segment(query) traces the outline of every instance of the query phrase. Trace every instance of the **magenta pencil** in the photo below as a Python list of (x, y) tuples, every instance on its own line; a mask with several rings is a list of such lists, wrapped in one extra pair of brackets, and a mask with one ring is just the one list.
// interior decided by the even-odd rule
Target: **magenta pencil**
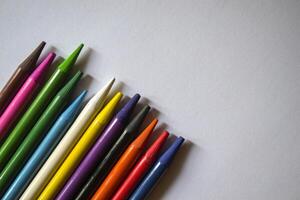
[(8, 134), (9, 130), (16, 121), (22, 112), (31, 101), (33, 99), (34, 95), (41, 84), (42, 84), (44, 75), (46, 70), (50, 65), (55, 57), (55, 53), (49, 53), (48, 55), (42, 62), (32, 73), (27, 79), (13, 99), (3, 113), (0, 119), (0, 140), (6, 136)]

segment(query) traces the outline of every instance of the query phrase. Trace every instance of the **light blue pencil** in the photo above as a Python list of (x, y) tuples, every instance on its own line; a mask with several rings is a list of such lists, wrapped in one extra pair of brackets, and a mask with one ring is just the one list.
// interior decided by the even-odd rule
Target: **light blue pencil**
[(83, 91), (58, 118), (44, 139), (38, 147), (32, 156), (28, 161), (25, 166), (18, 175), (14, 181), (6, 192), (2, 199), (3, 200), (10, 200), (17, 199), (23, 192), (32, 179), (46, 160), (52, 151), (56, 146), (75, 118), (79, 112), (82, 103), (87, 91)]

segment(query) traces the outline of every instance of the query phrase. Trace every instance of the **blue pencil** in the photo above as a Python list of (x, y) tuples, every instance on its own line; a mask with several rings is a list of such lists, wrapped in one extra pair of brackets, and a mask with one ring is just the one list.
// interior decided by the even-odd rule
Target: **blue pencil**
[(155, 184), (162, 175), (166, 170), (170, 164), (171, 161), (179, 149), (184, 140), (184, 138), (180, 137), (178, 137), (173, 143), (162, 155), (154, 165), (149, 172), (145, 177), (137, 188), (130, 197), (129, 200), (140, 200), (144, 199), (151, 190)]
[(79, 112), (82, 103), (87, 91), (83, 91), (70, 105), (58, 118), (44, 139), (38, 147), (32, 156), (18, 175), (5, 194), (1, 200), (11, 200), (16, 199), (19, 197), (43, 164), (69, 127)]

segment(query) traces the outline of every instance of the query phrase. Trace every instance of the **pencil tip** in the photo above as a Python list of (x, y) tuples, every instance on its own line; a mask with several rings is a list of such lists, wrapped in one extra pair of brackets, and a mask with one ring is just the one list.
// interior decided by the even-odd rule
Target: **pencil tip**
[(62, 96), (63, 96), (69, 93), (77, 84), (80, 80), (83, 74), (81, 71), (77, 71), (77, 73), (72, 77), (71, 77), (64, 87), (59, 91), (57, 95)]
[(143, 107), (134, 117), (126, 127), (124, 131), (125, 133), (125, 131), (131, 134), (132, 136), (133, 137), (137, 135), (138, 133), (139, 128), (143, 122), (148, 113), (150, 109), (150, 106), (147, 105)]
[(116, 109), (116, 107), (121, 99), (123, 95), (121, 92), (117, 92), (112, 98), (104, 107), (98, 115), (99, 117), (101, 114), (102, 118), (102, 119), (104, 123), (108, 122), (113, 114), (115, 109)]
[(155, 127), (158, 121), (156, 118), (154, 119), (153, 119), (151, 123), (144, 129), (133, 143), (133, 145), (137, 147), (138, 148), (142, 148), (153, 131), (153, 130)]
[(40, 81), (45, 73), (45, 72), (51, 64), (53, 61), (56, 55), (54, 54), (56, 53), (50, 52), (37, 68), (35, 69), (31, 76), (32, 77), (38, 82)]
[(36, 65), (37, 62), (40, 55), (46, 44), (43, 40), (33, 51), (19, 66), (21, 68), (26, 71), (30, 71), (33, 70)]
[(84, 45), (82, 44), (80, 44), (65, 60), (61, 63), (59, 67), (62, 71), (67, 72), (70, 70), (75, 63)]
[(163, 154), (160, 158), (159, 161), (165, 164), (166, 164), (170, 163), (173, 158), (181, 146), (184, 141), (184, 138), (180, 136), (181, 137), (177, 137), (176, 139), (171, 145)]
[(140, 98), (140, 95), (139, 94), (135, 94), (125, 105), (117, 114), (116, 117), (124, 121), (127, 121), (129, 117)]
[(149, 148), (146, 153), (148, 156), (152, 157), (157, 155), (159, 151), (166, 141), (169, 135), (170, 134), (166, 131), (163, 131), (163, 132), (153, 143)]

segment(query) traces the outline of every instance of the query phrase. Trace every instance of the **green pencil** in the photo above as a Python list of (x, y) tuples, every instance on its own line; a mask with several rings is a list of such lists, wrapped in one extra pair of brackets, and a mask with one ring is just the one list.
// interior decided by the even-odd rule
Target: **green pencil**
[(0, 171), (2, 171), (5, 165), (10, 158), (28, 133), (42, 114), (46, 107), (53, 97), (57, 92), (63, 83), (63, 82), (69, 73), (78, 56), (80, 52), (83, 47), (83, 44), (82, 44), (62, 63), (61, 63), (46, 83), (33, 102), (19, 121), (0, 148)]
[(21, 144), (3, 170), (0, 175), (0, 189), (1, 187), (0, 196), (14, 179), (18, 172), (23, 166), (41, 140), (47, 132), (51, 127), (56, 118), (62, 110), (67, 102), (66, 100), (70, 97), (70, 93), (75, 87), (77, 83), (80, 79), (83, 73), (79, 71), (73, 77), (57, 94), (50, 103), (45, 110), (37, 122), (34, 126)]

